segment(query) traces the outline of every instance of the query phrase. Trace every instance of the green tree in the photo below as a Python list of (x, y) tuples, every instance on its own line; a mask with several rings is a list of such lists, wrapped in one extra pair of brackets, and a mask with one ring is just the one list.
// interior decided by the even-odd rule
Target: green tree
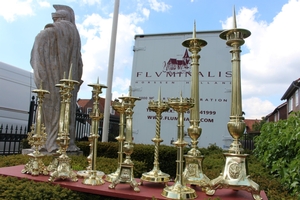
[(263, 118), (259, 121), (256, 121), (252, 126), (252, 130), (255, 131), (260, 131), (262, 127), (266, 122), (266, 121), (265, 117), (261, 117)]

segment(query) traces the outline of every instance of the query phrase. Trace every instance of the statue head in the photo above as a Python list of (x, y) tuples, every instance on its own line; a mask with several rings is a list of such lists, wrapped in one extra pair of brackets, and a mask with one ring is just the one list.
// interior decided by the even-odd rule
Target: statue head
[(74, 25), (75, 23), (75, 18), (73, 9), (68, 6), (62, 5), (53, 5), (53, 6), (56, 10), (56, 12), (54, 13), (52, 13), (52, 18), (54, 22), (56, 22), (62, 20), (66, 20), (72, 22)]
[(65, 20), (70, 21), (70, 17), (68, 12), (65, 10), (59, 10), (54, 13), (52, 13), (52, 18), (54, 22), (60, 21), (61, 20)]

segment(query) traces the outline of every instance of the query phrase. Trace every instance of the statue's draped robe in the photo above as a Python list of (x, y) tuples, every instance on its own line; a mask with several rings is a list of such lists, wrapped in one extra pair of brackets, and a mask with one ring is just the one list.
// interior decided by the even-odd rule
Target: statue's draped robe
[[(36, 36), (31, 55), (30, 63), (34, 71), (34, 78), (37, 89), (39, 88), (42, 81), (42, 88), (49, 91), (51, 94), (46, 95), (43, 104), (43, 123), (45, 124), (47, 136), (47, 140), (45, 146), (48, 152), (51, 152), (58, 149), (58, 145), (56, 144), (56, 140), (58, 132), (58, 128), (60, 111), (60, 102), (61, 100), (59, 90), (60, 89), (54, 85), (58, 84), (63, 77), (65, 72), (66, 78), (68, 78), (70, 66), (72, 62), (72, 79), (80, 82), (82, 74), (82, 63), (80, 50), (81, 46), (80, 37), (76, 25), (68, 21), (62, 20), (61, 21), (46, 25), (44, 30), (43, 30)], [(75, 144), (75, 122), (77, 93), (79, 89), (79, 85), (75, 85), (75, 89), (72, 91), (72, 95), (70, 109), (70, 144), (68, 150), (71, 151), (77, 151), (78, 149)]]

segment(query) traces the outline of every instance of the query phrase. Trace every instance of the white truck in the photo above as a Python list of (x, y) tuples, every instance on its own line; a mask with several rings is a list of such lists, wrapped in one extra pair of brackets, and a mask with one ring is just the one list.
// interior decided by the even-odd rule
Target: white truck
[[(148, 104), (149, 100), (158, 100), (158, 92), (161, 87), (161, 100), (167, 102), (168, 98), (179, 97), (181, 92), (183, 97), (191, 98), (191, 63), (190, 58), (191, 54), (188, 49), (182, 46), (182, 42), (187, 39), (192, 37), (192, 32), (186, 32), (182, 33), (154, 34), (135, 35), (135, 44), (133, 48), (134, 53), (131, 83), (132, 91), (132, 96), (141, 98), (135, 104), (132, 124), (133, 126), (133, 137), (135, 143), (154, 144), (151, 140), (155, 135), (156, 114), (148, 109)], [(232, 141), (227, 129), (227, 122), (229, 121), (231, 101), (231, 59), (230, 48), (226, 45), (226, 41), (219, 38), (220, 31), (196, 32), (196, 37), (205, 40), (208, 44), (198, 53), (201, 57), (199, 61), (199, 80), (200, 126), (202, 129), (202, 133), (199, 139), (198, 147), (206, 147), (211, 144), (215, 144), (222, 148), (227, 149)], [(172, 140), (177, 141), (177, 120), (178, 114), (171, 109), (167, 112), (162, 113), (160, 135), (163, 140), (162, 144), (170, 145)], [(190, 115), (188, 112), (184, 114), (185, 134), (185, 141), (190, 141), (187, 131)]]
[(33, 94), (32, 90), (36, 88), (33, 78), (33, 73), (10, 65), (2, 62), (0, 62), (0, 125), (6, 126), (7, 125), (11, 126), (11, 125), (20, 127), (21, 126), (24, 128), (28, 123), (28, 115), (30, 103)]

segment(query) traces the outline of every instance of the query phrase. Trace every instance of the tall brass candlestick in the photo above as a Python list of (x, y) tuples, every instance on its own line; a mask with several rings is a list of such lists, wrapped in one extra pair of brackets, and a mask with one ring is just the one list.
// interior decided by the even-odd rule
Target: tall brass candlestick
[(129, 96), (125, 97), (121, 97), (118, 99), (120, 99), (127, 103), (127, 108), (125, 112), (126, 116), (126, 132), (125, 141), (123, 149), (125, 154), (126, 154), (126, 158), (122, 164), (121, 165), (120, 173), (118, 175), (111, 183), (109, 186), (110, 190), (115, 188), (117, 184), (121, 183), (125, 183), (130, 184), (132, 188), (133, 187), (135, 192), (139, 192), (141, 190), (138, 188), (138, 184), (135, 180), (133, 176), (133, 168), (134, 164), (131, 159), (131, 155), (133, 151), (134, 146), (132, 142), (132, 116), (134, 112), (133, 111), (135, 101), (140, 100), (140, 98), (131, 96), (131, 88), (130, 86), (129, 92)]
[(102, 92), (102, 88), (107, 88), (107, 87), (101, 84), (99, 84), (99, 79), (98, 79), (96, 84), (89, 84), (88, 86), (94, 87), (92, 93), (93, 97), (93, 111), (94, 112), (90, 113), (90, 117), (92, 120), (92, 131), (89, 137), (91, 148), (92, 146), (91, 159), (91, 163), (90, 170), (88, 170), (87, 176), (83, 179), (83, 184), (90, 185), (101, 185), (105, 183), (105, 182), (102, 178), (104, 174), (105, 173), (96, 170), (97, 149), (97, 145), (99, 136), (98, 132), (99, 128), (99, 121), (102, 117), (103, 119), (103, 114), (99, 112), (99, 106), (98, 108), (99, 100), (99, 96)]
[(124, 102), (124, 100), (120, 101), (122, 102), (116, 101), (114, 101), (112, 105), (113, 109), (117, 111), (120, 115), (119, 132), (119, 136), (118, 136), (115, 138), (118, 142), (119, 147), (118, 148), (118, 166), (116, 171), (108, 175), (106, 175), (105, 180), (109, 182), (111, 182), (115, 179), (116, 179), (119, 174), (121, 169), (121, 165), (123, 162), (123, 149), (125, 138), (124, 134), (125, 118), (125, 111), (126, 111), (128, 107), (128, 103)]
[(178, 114), (178, 140), (173, 143), (176, 147), (177, 148), (176, 173), (176, 177), (174, 185), (170, 186), (167, 186), (163, 189), (162, 196), (172, 199), (195, 199), (197, 196), (195, 190), (187, 186), (183, 176), (183, 148), (188, 144), (184, 139), (184, 113), (192, 107), (194, 106), (194, 103), (192, 99), (186, 98), (182, 98), (182, 94), (180, 98), (174, 98), (168, 99), (168, 103), (170, 107), (174, 109)]
[[(199, 113), (200, 109), (199, 100), (199, 63), (200, 55), (198, 54), (201, 50), (201, 48), (207, 45), (207, 42), (204, 40), (196, 38), (196, 23), (194, 23), (193, 38), (188, 39), (183, 42), (182, 45), (187, 48), (192, 53), (191, 60), (192, 79), (191, 82), (191, 98), (195, 100), (195, 105), (191, 108), (190, 113), (190, 126), (188, 129), (188, 133), (191, 140), (191, 144), (192, 148), (188, 151), (187, 155), (184, 156), (186, 161), (186, 166), (184, 172), (184, 176), (187, 182), (188, 183), (197, 185), (203, 187), (206, 191), (210, 183), (210, 179), (204, 174), (202, 168), (202, 164), (204, 157), (198, 149), (197, 150), (198, 139), (201, 135), (202, 130), (200, 126)], [(214, 193), (214, 190), (209, 192)]]
[[(64, 117), (65, 111), (66, 97), (65, 92), (66, 92), (64, 84), (56, 84), (55, 86), (59, 88), (59, 92), (61, 96), (60, 113), (58, 128), (58, 133), (57, 138), (62, 138), (62, 136), (64, 132)], [(48, 165), (47, 170), (50, 172), (54, 172), (58, 165), (58, 158), (61, 154), (62, 150), (62, 146), (60, 144), (61, 141), (60, 140), (56, 140), (57, 145), (58, 143), (59, 148), (53, 155), (53, 159), (51, 163)], [(64, 74), (63, 81), (65, 78), (65, 72)]]
[(159, 165), (159, 146), (162, 141), (164, 141), (160, 138), (160, 134), (161, 122), (162, 112), (168, 111), (169, 110), (169, 106), (167, 102), (165, 102), (161, 101), (161, 91), (159, 88), (158, 99), (157, 101), (152, 100), (150, 101), (148, 106), (149, 110), (156, 112), (156, 126), (155, 133), (156, 131), (155, 138), (152, 139), (155, 145), (154, 156), (154, 163), (153, 169), (149, 172), (143, 173), (141, 179), (141, 184), (143, 184), (143, 181), (153, 182), (157, 183), (161, 183), (163, 182), (166, 184), (169, 180), (170, 175), (165, 173), (160, 170)]
[(252, 195), (255, 200), (261, 200), (259, 185), (252, 181), (247, 174), (246, 157), (247, 159), (248, 154), (241, 154), (243, 150), (239, 141), (239, 138), (243, 135), (245, 128), (244, 118), (242, 114), (241, 81), (240, 62), (240, 48), (244, 43), (244, 39), (250, 36), (251, 32), (245, 29), (241, 29), (237, 28), (236, 24), (236, 20), (235, 9), (233, 15), (233, 29), (228, 30), (224, 31), (220, 34), (220, 38), (226, 40), (226, 44), (232, 47), (231, 51), (232, 57), (232, 93), (231, 110), (230, 119), (227, 125), (229, 133), (234, 139), (233, 143), (230, 145), (229, 152), (223, 154), (226, 158), (225, 166), (223, 172), (220, 176), (215, 179), (211, 181), (212, 187), (213, 189), (224, 188), (231, 188), (235, 190), (245, 190), (252, 193)]
[(45, 156), (38, 150), (45, 144), (47, 136), (47, 135), (45, 131), (45, 127), (42, 123), (42, 107), (44, 96), (45, 94), (49, 94), (50, 92), (42, 89), (42, 85), (41, 84), (40, 89), (36, 89), (31, 92), (37, 93), (38, 103), (37, 113), (36, 120), (36, 126), (32, 125), (31, 130), (32, 131), (28, 133), (28, 139), (29, 143), (34, 149), (33, 153), (27, 155), (31, 157), (30, 158), (29, 162), (25, 165), (23, 170), (20, 172), (24, 173), (28, 173), (34, 176), (40, 175), (38, 174), (48, 175), (48, 172), (46, 167), (41, 159), (41, 158)]
[(63, 122), (63, 132), (57, 137), (57, 141), (59, 145), (59, 152), (62, 154), (56, 159), (58, 160), (58, 164), (54, 171), (50, 173), (50, 176), (49, 181), (51, 182), (55, 180), (56, 179), (60, 179), (64, 180), (67, 179), (71, 179), (71, 181), (77, 181), (77, 175), (71, 168), (70, 163), (71, 159), (68, 156), (66, 152), (68, 147), (70, 138), (69, 137), (69, 133), (70, 111), (70, 105), (72, 94), (72, 90), (74, 89), (74, 85), (79, 83), (78, 81), (72, 80), (71, 73), (72, 69), (72, 65), (71, 65), (68, 79), (61, 79), (60, 81), (63, 86), (59, 85), (63, 91), (61, 93), (62, 97), (60, 98), (65, 99), (65, 110), (61, 112), (61, 115), (59, 116), (64, 118), (62, 120), (60, 117), (60, 122), (64, 121)]

